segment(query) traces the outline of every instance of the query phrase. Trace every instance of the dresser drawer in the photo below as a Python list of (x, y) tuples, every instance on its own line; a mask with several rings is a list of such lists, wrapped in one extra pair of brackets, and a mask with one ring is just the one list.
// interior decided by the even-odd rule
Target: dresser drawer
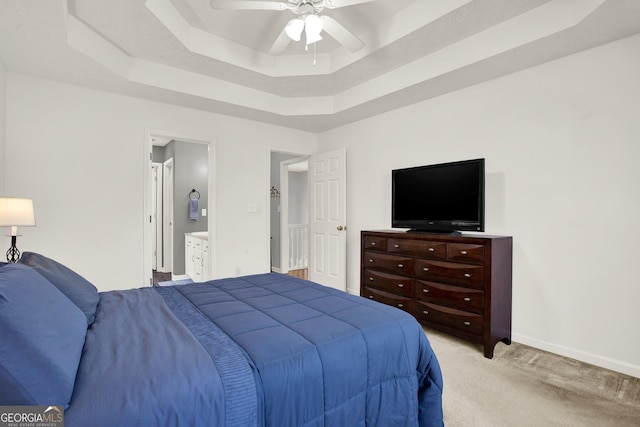
[(433, 242), (421, 240), (401, 239), (388, 239), (387, 244), (387, 252), (392, 253), (405, 254), (419, 256), (425, 258), (446, 260), (447, 252), (447, 244), (444, 242)]
[(484, 245), (453, 243), (448, 243), (447, 259), (453, 261), (467, 263), (484, 264), (485, 256), (485, 249)]
[(484, 266), (425, 260), (415, 260), (415, 274), (416, 278), (448, 283), (455, 283), (471, 287), (482, 289), (484, 281)]
[(372, 300), (401, 309), (413, 315), (415, 306), (413, 298), (400, 296), (383, 291), (367, 287), (364, 287), (363, 294), (362, 296), (368, 299)]
[(459, 234), (450, 236), (413, 233), (390, 230), (363, 231), (361, 232), (360, 293), (363, 297), (402, 309), (413, 315), (418, 321), (433, 328), (469, 341), (482, 344), (485, 357), (492, 359), (494, 348), (499, 341), (509, 344), (511, 340), (512, 306), (512, 268), (513, 242), (510, 236), (475, 235)]
[(416, 301), (416, 312), (415, 316), (421, 321), (437, 323), (443, 325), (468, 333), (479, 335), (482, 333), (483, 321), (483, 317), (480, 315), (434, 304)]
[(363, 266), (367, 269), (374, 269), (380, 271), (384, 271), (405, 276), (410, 276), (413, 274), (414, 266), (414, 259), (409, 257), (389, 255), (372, 251), (365, 251), (363, 258)]
[(363, 249), (368, 250), (376, 250), (385, 251), (387, 244), (387, 238), (374, 236), (365, 236), (363, 242)]
[(373, 270), (366, 269), (364, 274), (363, 285), (383, 289), (393, 293), (403, 294), (409, 296), (414, 296), (414, 280), (410, 278), (401, 276), (394, 275)]
[(416, 293), (415, 291), (416, 298), (426, 302), (433, 303), (479, 314), (483, 313), (484, 291), (437, 283), (417, 280), (415, 284)]

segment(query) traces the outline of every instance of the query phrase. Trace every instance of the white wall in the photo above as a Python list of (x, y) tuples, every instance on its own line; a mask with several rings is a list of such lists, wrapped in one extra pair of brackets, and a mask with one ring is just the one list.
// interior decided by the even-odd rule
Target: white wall
[(319, 150), (347, 147), (348, 215), (348, 289), (358, 293), (360, 230), (390, 227), (390, 170), (396, 168), (481, 157), (486, 158), (487, 183), (486, 232), (514, 236), (513, 313), (513, 340), (518, 341), (640, 377), (640, 341), (638, 337), (640, 288), (638, 239), (640, 235), (640, 60), (640, 34), (610, 44), (321, 134), (318, 142)]
[[(102, 290), (143, 287), (143, 180), (145, 128), (187, 135), (195, 139), (216, 141), (217, 197), (216, 203), (217, 235), (216, 261), (219, 277), (269, 271), (268, 213), (269, 193), (269, 153), (271, 149), (311, 153), (315, 151), (317, 139), (315, 134), (154, 102), (101, 92), (12, 73), (7, 74), (7, 138), (6, 151), (7, 191), (15, 195), (34, 198), (37, 227), (23, 229), (19, 249), (43, 253), (73, 268)], [(258, 213), (247, 213), (249, 203), (257, 203)]]
[(0, 195), (5, 195), (5, 161), (6, 121), (6, 71), (1, 61), (0, 62), (0, 167)]

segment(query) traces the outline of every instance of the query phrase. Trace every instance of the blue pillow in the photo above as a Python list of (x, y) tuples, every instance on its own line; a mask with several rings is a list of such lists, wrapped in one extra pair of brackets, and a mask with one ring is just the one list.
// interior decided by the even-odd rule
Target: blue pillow
[(87, 325), (91, 325), (95, 319), (95, 315), (99, 299), (99, 294), (95, 286), (81, 276), (65, 266), (40, 254), (29, 252), (24, 252), (19, 262), (35, 269), (64, 294), (81, 310), (85, 313), (87, 320)]
[(0, 405), (59, 405), (68, 406), (72, 393), (87, 330), (85, 315), (68, 298), (42, 276), (30, 267), (18, 264), (7, 264), (0, 267)]

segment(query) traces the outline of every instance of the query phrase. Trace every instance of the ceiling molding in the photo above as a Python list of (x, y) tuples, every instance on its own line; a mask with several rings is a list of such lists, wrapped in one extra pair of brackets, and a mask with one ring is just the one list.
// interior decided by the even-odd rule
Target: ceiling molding
[[(70, 14), (67, 18), (67, 39), (69, 44), (108, 69), (133, 82), (223, 102), (285, 116), (316, 115), (332, 115), (402, 90), (419, 83), (487, 59), (569, 28), (580, 22), (606, 0), (584, 0), (580, 2), (567, 2), (563, 0), (555, 0), (445, 48), (333, 96), (315, 97), (283, 97), (188, 71), (131, 57)], [(172, 33), (187, 43), (201, 38), (204, 32), (188, 25), (168, 0), (147, 0), (147, 7), (151, 6), (155, 16), (161, 15), (161, 21), (174, 29)], [(209, 41), (215, 42), (208, 53), (216, 53), (217, 59), (237, 65), (252, 55), (248, 51), (258, 54), (255, 62), (269, 62), (273, 57), (225, 41), (207, 32)]]
[[(195, 3), (204, 10), (206, 0), (147, 0), (146, 5), (128, 0), (112, 0), (108, 3), (89, 0), (60, 1), (43, 3), (8, 0), (0, 4), (0, 58), (7, 70), (27, 73), (65, 82), (313, 132), (320, 132), (440, 95), (640, 32), (640, 3), (636, 0), (412, 0), (378, 0), (385, 15), (376, 17), (376, 26), (356, 34), (367, 43), (365, 48), (354, 54), (327, 39), (314, 70), (310, 63), (310, 55), (270, 55), (262, 51), (265, 40), (251, 47), (229, 40), (237, 29), (231, 24), (231, 33), (216, 34), (205, 30), (213, 24), (196, 22), (200, 15), (185, 13)], [(235, 11), (248, 26), (271, 25), (265, 22), (283, 16)], [(354, 6), (339, 17), (344, 20), (375, 10)]]

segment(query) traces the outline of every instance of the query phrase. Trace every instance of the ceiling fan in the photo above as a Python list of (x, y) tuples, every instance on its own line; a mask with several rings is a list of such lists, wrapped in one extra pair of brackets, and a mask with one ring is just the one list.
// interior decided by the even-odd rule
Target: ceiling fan
[(298, 16), (288, 22), (270, 49), (269, 54), (278, 54), (284, 51), (292, 40), (299, 41), (304, 30), (307, 46), (323, 39), (320, 32), (324, 31), (346, 48), (354, 52), (364, 47), (364, 43), (356, 36), (335, 20), (327, 15), (317, 15), (325, 9), (332, 9), (375, 1), (376, 0), (288, 0), (287, 2), (265, 1), (233, 0), (211, 0), (211, 7), (217, 9), (244, 10), (290, 10)]

